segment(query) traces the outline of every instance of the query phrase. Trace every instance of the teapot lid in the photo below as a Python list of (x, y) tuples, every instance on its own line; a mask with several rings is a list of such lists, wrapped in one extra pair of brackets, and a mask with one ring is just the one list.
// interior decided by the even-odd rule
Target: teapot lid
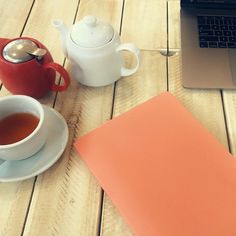
[(71, 39), (78, 45), (84, 47), (91, 47), (89, 48), (102, 46), (107, 43), (111, 40), (114, 34), (114, 31), (111, 25), (98, 20), (93, 16), (85, 16), (82, 20), (78, 22), (74, 25), (73, 26), (71, 30)]
[(47, 54), (45, 49), (38, 48), (38, 46), (32, 41), (28, 39), (15, 39), (7, 44), (4, 48), (3, 51), (3, 55), (4, 59), (10, 62), (15, 63), (20, 63), (28, 61), (36, 57), (37, 59), (41, 59), (43, 55)]

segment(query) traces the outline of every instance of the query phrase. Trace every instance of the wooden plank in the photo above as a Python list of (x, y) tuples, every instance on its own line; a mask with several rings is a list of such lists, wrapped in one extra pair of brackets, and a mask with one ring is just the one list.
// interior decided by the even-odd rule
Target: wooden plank
[(101, 231), (100, 235), (105, 236), (134, 236), (134, 234), (132, 231), (132, 230), (117, 210), (110, 199), (107, 195), (104, 195), (103, 215), (102, 223), (101, 227)]
[[(169, 58), (168, 62), (169, 68), (168, 74), (169, 80), (169, 88), (170, 92), (174, 94), (182, 103), (211, 133), (226, 147), (228, 147), (226, 130), (224, 120), (224, 115), (220, 90), (212, 90), (186, 89), (182, 87), (181, 80), (181, 55), (176, 55)], [(169, 8), (169, 12), (173, 12), (169, 16), (169, 25), (175, 34), (171, 34), (172, 39), (169, 40), (170, 44), (170, 48), (174, 48), (179, 47), (179, 40), (174, 38), (179, 38), (179, 22), (177, 21), (179, 12), (179, 2), (174, 1), (168, 3)], [(176, 27), (176, 30), (172, 29)]]
[(227, 125), (228, 135), (229, 140), (230, 150), (233, 155), (236, 155), (236, 91), (234, 90), (224, 90), (223, 93), (223, 97), (225, 112), (226, 121)]
[[(24, 233), (24, 235), (80, 235), (87, 236), (97, 235), (100, 222), (101, 194), (102, 192), (100, 187), (93, 176), (73, 148), (73, 143), (77, 138), (95, 128), (109, 119), (111, 115), (113, 95), (113, 85), (97, 88), (90, 88), (85, 86), (81, 86), (75, 81), (73, 81), (67, 92), (58, 94), (55, 107), (65, 118), (69, 127), (69, 141), (66, 150), (58, 162), (49, 170), (38, 177)], [(111, 24), (118, 27), (121, 19), (122, 1), (98, 0), (89, 1), (83, 0), (80, 2), (77, 20), (83, 16), (89, 14), (95, 14), (103, 19), (112, 19)], [(63, 4), (68, 4), (65, 0)], [(44, 5), (48, 7), (46, 1)], [(73, 16), (74, 13), (67, 14)]]
[(162, 48), (166, 49), (167, 33), (166, 35), (167, 30), (166, 5), (166, 0), (152, 0), (144, 1), (130, 0), (126, 0), (125, 3), (124, 14), (122, 26), (122, 34), (121, 34), (123, 42), (131, 42), (135, 43), (138, 47), (142, 49), (153, 50)]
[(181, 46), (180, 37), (180, 27), (176, 25), (180, 24), (180, 2), (175, 0), (174, 1), (174, 3), (173, 0), (170, 2), (169, 0), (168, 5), (168, 26), (169, 44), (169, 49), (171, 50), (176, 49), (178, 52)]
[(33, 180), (28, 180), (26, 181), (10, 183), (0, 183), (0, 203), (1, 201), (0, 208), (0, 236), (11, 236), (20, 235), (23, 229), (24, 225), (25, 217), (27, 213), (27, 209), (29, 202), (33, 185)]
[(1, 25), (0, 30), (1, 38), (14, 38), (19, 36), (20, 35), (26, 20), (31, 7), (33, 3), (33, 0), (25, 0), (20, 2), (18, 1), (10, 0), (6, 1), (4, 0), (0, 0), (0, 19)]
[[(27, 211), (28, 206), (33, 184), (32, 179), (27, 181), (11, 183), (0, 183), (0, 236), (6, 236), (4, 235), (11, 236), (20, 235), (24, 226), (24, 222)], [(33, 2), (32, 0), (21, 1), (15, 1), (11, 0), (7, 1), (1, 0), (0, 3), (0, 23), (1, 21), (0, 33), (2, 38), (14, 38), (20, 35), (24, 25)], [(0, 97), (5, 96), (1, 90)]]

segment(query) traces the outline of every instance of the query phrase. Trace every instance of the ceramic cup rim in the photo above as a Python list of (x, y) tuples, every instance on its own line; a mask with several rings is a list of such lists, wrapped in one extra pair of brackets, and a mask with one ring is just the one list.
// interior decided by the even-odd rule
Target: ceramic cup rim
[[(34, 104), (34, 106), (39, 114), (39, 122), (36, 128), (27, 136), (25, 138), (13, 143), (9, 144), (1, 145), (0, 143), (0, 149), (6, 149), (13, 148), (22, 144), (28, 141), (29, 140), (38, 133), (38, 132), (41, 128), (45, 118), (44, 110), (43, 107), (40, 102), (33, 98), (29, 96), (25, 95), (12, 95), (8, 96), (0, 98), (0, 111), (1, 109), (1, 104), (10, 100), (14, 101), (14, 100), (19, 102), (20, 99), (23, 100), (27, 101)], [(11, 113), (14, 114), (14, 113), (15, 112)]]

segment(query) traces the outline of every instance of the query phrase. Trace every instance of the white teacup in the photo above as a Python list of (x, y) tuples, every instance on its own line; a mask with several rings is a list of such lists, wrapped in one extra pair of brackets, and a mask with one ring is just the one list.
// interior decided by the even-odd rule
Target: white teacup
[(18, 113), (29, 113), (35, 116), (39, 119), (38, 123), (35, 129), (29, 134), (24, 138), (16, 142), (8, 144), (0, 144), (0, 159), (7, 160), (20, 160), (25, 159), (33, 155), (40, 150), (45, 143), (46, 142), (47, 132), (44, 110), (42, 106), (38, 101), (31, 97), (22, 95), (13, 95), (0, 98), (0, 122), (7, 117), (11, 116)]

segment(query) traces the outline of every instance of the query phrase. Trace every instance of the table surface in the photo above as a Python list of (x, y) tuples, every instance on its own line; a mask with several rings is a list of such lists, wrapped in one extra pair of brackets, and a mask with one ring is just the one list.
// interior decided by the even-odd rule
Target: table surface
[[(69, 25), (87, 15), (93, 15), (111, 23), (116, 30), (120, 33), (122, 42), (134, 42), (141, 50), (142, 63), (139, 70), (135, 75), (121, 79), (117, 82), (109, 86), (97, 88), (83, 86), (74, 80), (67, 91), (57, 94), (53, 92), (40, 100), (41, 103), (52, 107), (62, 114), (67, 122), (69, 129), (69, 142), (63, 154), (57, 163), (41, 175), (24, 181), (9, 183), (0, 183), (0, 235), (14, 236), (19, 235), (75, 235), (86, 236), (101, 235), (122, 236), (133, 235), (132, 231), (123, 219), (74, 149), (73, 144), (76, 139), (94, 129), (113, 117), (125, 112), (154, 96), (168, 90), (177, 97), (181, 102), (225, 147), (235, 154), (236, 140), (236, 93), (232, 90), (210, 90), (184, 89), (181, 84), (181, 71), (179, 21), (179, 0), (151, 0), (144, 1), (136, 0), (44, 0), (20, 0), (0, 0), (0, 38), (14, 38), (20, 36), (29, 36), (37, 39), (47, 46), (55, 61), (68, 68), (68, 63), (61, 50), (59, 34), (51, 25), (52, 19), (59, 18)], [(126, 55), (126, 65), (130, 66), (135, 63), (132, 57)], [(2, 85), (0, 92), (1, 97), (11, 95)], [(174, 52), (168, 56), (165, 52)]]

